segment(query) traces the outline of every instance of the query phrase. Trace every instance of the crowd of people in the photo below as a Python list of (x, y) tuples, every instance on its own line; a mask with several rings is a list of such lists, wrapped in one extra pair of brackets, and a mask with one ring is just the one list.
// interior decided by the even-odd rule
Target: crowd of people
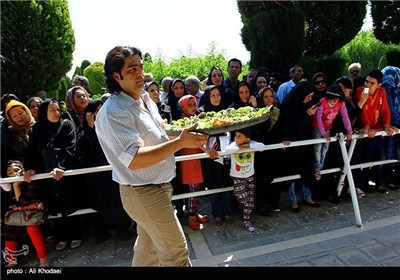
[[(45, 248), (54, 242), (58, 250), (79, 248), (85, 235), (94, 235), (99, 243), (107, 239), (110, 229), (115, 229), (122, 234), (128, 234), (133, 223), (139, 236), (134, 247), (133, 266), (191, 266), (186, 240), (180, 223), (185, 221), (192, 230), (202, 230), (202, 224), (212, 222), (217, 226), (234, 221), (234, 212), (239, 210), (244, 228), (250, 232), (257, 230), (251, 222), (253, 210), (268, 217), (281, 209), (281, 193), (287, 191), (289, 199), (286, 204), (293, 212), (299, 213), (301, 204), (311, 207), (320, 207), (318, 199), (326, 199), (334, 203), (341, 202), (336, 190), (340, 174), (321, 174), (322, 169), (343, 166), (337, 143), (329, 143), (331, 137), (343, 132), (348, 143), (357, 131), (367, 136), (358, 140), (350, 164), (389, 159), (400, 159), (400, 67), (387, 66), (381, 70), (372, 69), (362, 78), (360, 62), (348, 66), (348, 74), (340, 77), (328, 77), (322, 72), (315, 73), (310, 81), (304, 79), (304, 70), (300, 64), (289, 69), (290, 80), (282, 81), (283, 75), (262, 66), (242, 74), (242, 62), (236, 58), (230, 59), (227, 66), (228, 76), (225, 80), (221, 66), (212, 66), (205, 81), (193, 75), (183, 78), (165, 77), (159, 84), (150, 73), (144, 73), (142, 52), (137, 47), (117, 46), (107, 54), (105, 66), (107, 93), (99, 100), (91, 99), (88, 79), (82, 76), (75, 76), (64, 100), (51, 99), (43, 90), (23, 104), (15, 94), (4, 94), (1, 99), (1, 177), (24, 176), (24, 181), (2, 186), (2, 217), (9, 206), (21, 203), (28, 204), (31, 197), (43, 199), (51, 215), (61, 214), (60, 218), (49, 220), (44, 225), (23, 227), (2, 225), (2, 249), (17, 251), (17, 242), (28, 234), (37, 254), (40, 266), (49, 266)], [(209, 136), (192, 133), (196, 125), (186, 129), (177, 137), (168, 136), (162, 125), (186, 117), (220, 111), (224, 109), (246, 107), (261, 108), (270, 106), (270, 115), (266, 121), (248, 128)], [(399, 165), (393, 163), (352, 171), (358, 197), (374, 191), (381, 193), (399, 189)], [(200, 213), (202, 197), (193, 197), (171, 201), (171, 195), (232, 186), (235, 191), (210, 194), (211, 208), (207, 213)], [(112, 171), (70, 176), (64, 176), (65, 170), (108, 165), (112, 165)], [(274, 143), (283, 143), (286, 148), (253, 152), (240, 152), (242, 148), (261, 148)], [(208, 158), (175, 162), (174, 156), (193, 154), (207, 152)], [(290, 142), (323, 138), (327, 143), (292, 147)], [(301, 179), (272, 184), (274, 178), (299, 174)], [(69, 215), (82, 208), (93, 208), (97, 213), (85, 215)], [(51, 179), (32, 180), (32, 175), (49, 172)], [(220, 150), (235, 153), (228, 157), (218, 157)], [(374, 137), (382, 129), (390, 137)], [(345, 187), (342, 198), (348, 194)], [(67, 106), (63, 112), (62, 101)], [(17, 266), (15, 262), (5, 266)]]

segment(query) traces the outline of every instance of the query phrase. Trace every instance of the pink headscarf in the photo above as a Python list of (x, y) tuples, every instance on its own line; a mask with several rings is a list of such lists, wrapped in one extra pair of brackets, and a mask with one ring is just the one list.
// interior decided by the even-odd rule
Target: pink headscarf
[(178, 102), (181, 108), (182, 114), (182, 118), (187, 116), (187, 114), (185, 112), (187, 108), (187, 105), (190, 99), (194, 99), (196, 103), (197, 102), (196, 98), (192, 95), (188, 94), (181, 97)]

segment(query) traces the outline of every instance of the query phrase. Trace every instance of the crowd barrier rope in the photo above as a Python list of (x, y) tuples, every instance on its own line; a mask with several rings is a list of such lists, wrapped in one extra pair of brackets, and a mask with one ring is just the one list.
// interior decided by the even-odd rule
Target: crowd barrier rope
[[(337, 194), (340, 195), (344, 185), (344, 181), (347, 177), (357, 227), (363, 228), (363, 226), (352, 173), (351, 169), (359, 169), (368, 168), (377, 165), (399, 162), (399, 159), (384, 160), (358, 164), (350, 166), (350, 162), (357, 140), (368, 137), (369, 136), (359, 133), (354, 133), (348, 149), (347, 149), (345, 136), (341, 133), (330, 138), (330, 142), (339, 142), (341, 152), (344, 164), (344, 166), (340, 167), (320, 170), (322, 175), (337, 172), (342, 173), (337, 186)], [(261, 151), (277, 149), (289, 149), (292, 147), (322, 143), (326, 143), (325, 138), (319, 138), (292, 142), (287, 146), (281, 143), (267, 145), (259, 149), (243, 149), (239, 153), (251, 151)], [(233, 190), (233, 186), (208, 190), (204, 190), (192, 193), (186, 193), (177, 195), (173, 195), (172, 200), (187, 198), (195, 196), (200, 196)], [(66, 170), (64, 176), (68, 176), (113, 170), (110, 165), (95, 167), (70, 170)], [(175, 156), (176, 162), (195, 159), (209, 158), (208, 154), (204, 153), (181, 156)], [(271, 183), (275, 183), (299, 179), (299, 174), (275, 178)], [(14, 177), (0, 178), (0, 183), (10, 183), (23, 180), (22, 176)], [(49, 173), (34, 174), (31, 178), (34, 180), (53, 178)], [(70, 216), (92, 213), (97, 212), (90, 208), (86, 209), (81, 209), (69, 215)], [(379, 131), (374, 137), (381, 137), (388, 136), (385, 131)], [(233, 154), (226, 152), (218, 152), (218, 156), (227, 156)], [(61, 213), (56, 216), (49, 216), (49, 219), (61, 217)], [(399, 130), (394, 134), (400, 134)]]

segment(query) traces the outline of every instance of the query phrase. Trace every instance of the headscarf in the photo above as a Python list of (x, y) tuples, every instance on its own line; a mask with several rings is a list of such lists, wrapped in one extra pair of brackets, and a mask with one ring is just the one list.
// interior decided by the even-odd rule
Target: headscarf
[(166, 104), (170, 106), (171, 110), (171, 114), (172, 120), (177, 120), (181, 118), (181, 113), (179, 109), (178, 102), (178, 97), (175, 96), (173, 89), (175, 83), (179, 82), (183, 84), (184, 91), (183, 96), (188, 95), (188, 93), (187, 93), (184, 81), (181, 79), (176, 78), (171, 82), (169, 91), (165, 101)]
[(303, 102), (304, 98), (312, 92), (315, 91), (315, 87), (309, 82), (307, 81), (303, 81), (298, 83), (295, 87), (293, 87), (285, 99), (283, 100), (282, 104), (286, 107), (294, 107), (303, 104)]
[(249, 90), (250, 94), (249, 97), (249, 99), (252, 94), (253, 96), (252, 92), (251, 85), (245, 81), (243, 81), (239, 83), (235, 89), (234, 100), (233, 106), (236, 110), (237, 109), (241, 107), (250, 106), (248, 102), (250, 101), (248, 99), (246, 103), (243, 103), (240, 97), (239, 92), (241, 87), (246, 86)]
[(315, 91), (315, 87), (311, 83), (307, 81), (302, 81), (295, 86), (290, 92), (284, 100), (281, 106), (281, 112), (283, 120), (283, 136), (282, 140), (296, 141), (310, 139), (311, 137), (312, 127), (311, 122), (313, 117), (308, 117), (306, 112), (310, 105), (311, 104), (304, 104), (303, 101), (307, 95)]
[(5, 111), (6, 103), (13, 99), (14, 100), (20, 101), (19, 100), (19, 98), (14, 94), (4, 94), (1, 98), (1, 111)]
[[(46, 135), (46, 134), (51, 135), (57, 130), (59, 125), (60, 125), (61, 120), (61, 116), (59, 122), (53, 123), (55, 122), (50, 122), (48, 119), (48, 112), (47, 114), (49, 104), (52, 103), (57, 103), (59, 104), (58, 100), (54, 98), (46, 98), (43, 102), (39, 107), (38, 114), (38, 123), (41, 133), (41, 134)], [(42, 137), (45, 138), (46, 140), (46, 137)]]
[(100, 104), (104, 104), (103, 103), (101, 100), (90, 100), (87, 108), (86, 112), (89, 112), (94, 114), (95, 113), (97, 109)]
[[(204, 112), (208, 112), (212, 111), (217, 112), (223, 109), (222, 102), (222, 95), (218, 86), (214, 85), (210, 85), (205, 89), (203, 97), (205, 101), (204, 104)], [(221, 96), (221, 101), (219, 105), (217, 106), (216, 106), (211, 103), (210, 96), (212, 90), (216, 88), (220, 92)]]
[(395, 126), (400, 127), (400, 88), (397, 86), (400, 82), (400, 68), (392, 66), (387, 66), (382, 69), (383, 78), (382, 81), (382, 87), (384, 87), (386, 91), (387, 95), (388, 104), (390, 108), (391, 114), (391, 123)]
[(144, 88), (145, 91), (148, 91), (149, 87), (154, 84), (156, 85), (158, 90), (159, 90), (159, 86), (157, 82), (156, 81), (153, 81), (145, 83)]
[[(28, 131), (33, 124), (35, 123), (35, 120), (31, 113), (31, 112), (28, 107), (24, 104), (16, 100), (11, 100), (7, 105), (5, 110), (5, 114), (6, 118), (13, 130), (17, 130), (18, 131), (23, 130)], [(25, 126), (21, 126), (14, 122), (11, 117), (9, 113), (11, 108), (15, 107), (17, 106), (21, 106), (24, 111), (26, 112), (27, 116), (27, 123)]]
[(71, 110), (76, 113), (78, 114), (82, 114), (79, 112), (78, 111), (74, 101), (74, 96), (77, 90), (82, 90), (85, 94), (87, 96), (88, 100), (90, 100), (90, 96), (86, 89), (80, 86), (74, 86), (67, 91), (66, 104), (67, 109)]
[(181, 117), (185, 117), (189, 116), (185, 113), (187, 106), (187, 105), (190, 99), (194, 99), (196, 103), (196, 98), (192, 95), (188, 94), (190, 95), (185, 95), (180, 98), (178, 102), (181, 109), (182, 114)]

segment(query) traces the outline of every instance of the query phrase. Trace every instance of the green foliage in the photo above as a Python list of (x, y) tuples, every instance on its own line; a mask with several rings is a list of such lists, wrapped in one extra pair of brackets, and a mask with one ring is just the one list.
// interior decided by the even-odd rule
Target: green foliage
[(305, 56), (318, 58), (327, 55), (331, 55), (355, 37), (363, 25), (363, 21), (365, 17), (367, 1), (299, 1), (298, 4), (300, 8), (304, 13), (306, 17), (306, 39)]
[(387, 64), (386, 56), (384, 56), (380, 58), (378, 66), (378, 69), (382, 70)]
[(142, 59), (146, 62), (149, 61), (147, 62), (152, 62), (152, 58), (150, 54), (149, 53), (145, 53), (144, 55), (144, 59)]
[(333, 84), (337, 78), (343, 75), (342, 71), (347, 65), (345, 59), (337, 55), (332, 55), (330, 56), (326, 56), (322, 58), (315, 59), (313, 58), (309, 58), (305, 57), (301, 62), (302, 66), (305, 71), (305, 77), (308, 81), (312, 81), (312, 76), (318, 72), (322, 72), (327, 75), (328, 81), (328, 85)]
[(67, 0), (49, 1), (36, 1), (1, 1), (1, 70), (2, 92), (7, 92), (16, 94), (21, 100), (25, 100), (26, 96), (33, 95), (39, 90), (44, 90), (48, 92), (49, 96), (58, 96), (59, 83), (66, 73), (70, 70), (75, 43), (75, 39), (69, 14), (68, 5)]
[[(347, 66), (354, 62), (360, 62), (362, 66), (361, 69), (361, 75), (364, 76), (368, 74), (368, 72), (374, 69), (378, 69), (381, 58), (385, 56), (388, 49), (388, 47), (374, 37), (372, 30), (361, 32), (350, 42), (337, 52), (338, 55), (344, 58), (347, 62)], [(347, 74), (347, 67), (343, 68), (343, 73)]]
[(63, 78), (61, 80), (59, 84), (60, 85), (60, 89), (58, 91), (58, 100), (61, 101), (66, 101), (66, 94), (67, 90), (71, 87), (71, 79), (65, 74)]
[(300, 10), (291, 8), (292, 9), (277, 9), (259, 12), (248, 20), (248, 24), (244, 24), (242, 31), (243, 42), (248, 50), (251, 50), (250, 68), (256, 68), (260, 66), (265, 66), (269, 68), (282, 73), (286, 73), (290, 67), (299, 62), (302, 56), (302, 52), (304, 49), (304, 15)]
[(80, 69), (81, 73), (77, 75), (84, 75), (83, 73), (86, 68), (91, 65), (90, 61), (86, 60), (83, 60), (81, 64)]
[(83, 70), (83, 74), (89, 81), (89, 90), (92, 95), (93, 98), (98, 99), (106, 92), (105, 82), (104, 67), (104, 63), (100, 62), (96, 62), (85, 68), (84, 72)]
[(159, 82), (166, 76), (170, 76), (174, 78), (179, 78), (184, 79), (190, 75), (195, 75), (201, 80), (206, 78), (211, 68), (216, 65), (221, 67), (224, 72), (224, 76), (227, 77), (227, 61), (224, 51), (217, 51), (214, 41), (210, 45), (208, 52), (205, 56), (200, 55), (196, 56), (191, 55), (190, 52), (186, 56), (182, 56), (178, 58), (173, 58), (168, 66), (164, 59), (157, 57), (150, 60), (145, 58), (144, 63), (144, 71), (147, 73), (152, 73), (155, 81)]
[(374, 33), (375, 37), (379, 40), (385, 43), (390, 44), (400, 44), (400, 2), (397, 0), (392, 0), (388, 1), (371, 1), (371, 15), (373, 19)]

